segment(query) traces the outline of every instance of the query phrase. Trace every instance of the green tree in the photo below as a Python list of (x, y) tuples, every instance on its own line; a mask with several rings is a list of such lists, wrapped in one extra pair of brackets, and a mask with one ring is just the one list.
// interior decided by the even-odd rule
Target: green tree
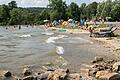
[(3, 4), (3, 5), (0, 6), (0, 23), (4, 25), (8, 23), (6, 22), (8, 22), (10, 17), (9, 12), (8, 6)]
[(80, 17), (82, 18), (86, 17), (86, 3), (82, 3), (79, 9), (80, 9)]
[(110, 16), (111, 8), (112, 4), (112, 0), (107, 0), (104, 5), (104, 7), (101, 14), (102, 17), (106, 17)]
[(49, 20), (50, 18), (50, 14), (48, 12), (50, 11), (45, 9), (43, 11), (37, 14), (36, 15), (35, 19), (35, 23), (40, 24), (44, 22), (43, 20)]
[(22, 18), (23, 18), (21, 14), (23, 13), (21, 9), (17, 8), (13, 8), (10, 12), (11, 20), (10, 18), (9, 24), (12, 25), (16, 25), (21, 24)]
[(111, 14), (112, 18), (116, 19), (116, 20), (120, 19), (120, 3), (116, 3), (116, 4), (112, 6)]
[(104, 5), (106, 3), (103, 2), (101, 3), (99, 3), (97, 7), (97, 16), (100, 17), (101, 17), (101, 12), (103, 11)]
[(10, 1), (12, 2), (8, 3), (9, 9), (12, 10), (13, 8), (17, 8), (17, 4), (16, 1)]
[(28, 13), (27, 18), (27, 20), (28, 24), (32, 24), (36, 23), (36, 18), (37, 14), (33, 13)]
[(94, 2), (90, 4), (86, 7), (86, 13), (88, 18), (91, 18), (96, 16), (98, 3), (96, 2)]
[[(23, 25), (30, 24), (28, 17), (30, 17), (32, 16), (29, 16), (29, 12), (26, 10), (20, 9), (21, 11), (20, 10), (21, 14), (21, 20), (20, 24), (25, 24)], [(34, 18), (33, 17), (33, 19), (34, 19)]]
[[(50, 12), (51, 19), (66, 19), (66, 10), (67, 6), (65, 2), (61, 0), (49, 0), (49, 8), (52, 10), (50, 11), (51, 13)], [(57, 13), (59, 15), (57, 16), (56, 16)], [(55, 14), (55, 13), (56, 13), (56, 14)]]
[(50, 11), (48, 10), (43, 10), (40, 14), (41, 21), (42, 20), (46, 20), (50, 19), (50, 16), (48, 12)]
[(79, 6), (75, 3), (73, 2), (69, 5), (67, 14), (73, 18), (75, 19), (80, 17), (80, 13)]
[(55, 12), (51, 12), (50, 17), (52, 20), (60, 19), (59, 14), (59, 12), (57, 11), (53, 11)]

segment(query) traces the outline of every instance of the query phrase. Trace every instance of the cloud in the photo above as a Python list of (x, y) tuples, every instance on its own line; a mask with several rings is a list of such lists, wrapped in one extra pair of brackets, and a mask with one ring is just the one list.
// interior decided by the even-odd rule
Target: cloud
[[(16, 1), (19, 7), (46, 7), (48, 4), (48, 0), (14, 0), (15, 1)], [(7, 4), (13, 0), (11, 0), (0, 0), (0, 4)]]
[[(48, 4), (49, 3), (48, 0), (15, 0), (17, 3), (19, 7), (46, 7)], [(105, 0), (63, 0), (67, 2), (67, 4), (70, 4), (72, 2), (76, 2), (79, 6), (80, 4), (85, 2), (86, 3), (90, 3), (95, 1), (98, 2), (107, 1)], [(11, 1), (13, 0), (0, 0), (0, 4), (7, 4)]]
[(48, 6), (48, 0), (30, 0), (32, 1), (28, 0), (21, 0), (20, 5), (18, 6), (25, 7), (46, 7), (47, 4)]
[(12, 0), (0, 0), (0, 4), (6, 4), (10, 2)]

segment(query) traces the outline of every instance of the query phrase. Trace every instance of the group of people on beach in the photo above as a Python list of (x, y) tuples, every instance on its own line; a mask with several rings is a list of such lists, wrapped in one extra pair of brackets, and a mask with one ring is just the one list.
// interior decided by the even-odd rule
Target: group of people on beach
[(88, 36), (92, 37), (93, 32), (96, 27), (96, 20), (92, 21), (94, 22), (94, 25), (89, 26), (88, 23), (89, 21), (86, 19), (87, 20), (83, 19), (76, 20), (72, 19), (68, 19), (67, 21), (61, 20), (55, 20), (51, 21), (47, 20), (49, 21), (44, 23), (46, 24), (43, 26), (45, 26), (45, 30), (50, 27), (54, 27), (53, 30), (56, 28), (61, 28), (74, 29), (79, 29), (88, 30), (90, 33), (90, 35)]

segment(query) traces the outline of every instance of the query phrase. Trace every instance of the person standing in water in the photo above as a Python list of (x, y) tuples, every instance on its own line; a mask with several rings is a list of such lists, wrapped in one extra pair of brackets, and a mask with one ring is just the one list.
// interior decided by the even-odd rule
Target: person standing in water
[(19, 24), (19, 29), (20, 31), (21, 27)]

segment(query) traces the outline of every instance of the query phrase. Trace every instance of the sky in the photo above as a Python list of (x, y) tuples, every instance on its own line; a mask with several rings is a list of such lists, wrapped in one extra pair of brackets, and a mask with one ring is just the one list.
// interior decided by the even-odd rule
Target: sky
[[(16, 1), (18, 6), (21, 7), (46, 7), (48, 4), (48, 0), (13, 0)], [(65, 0), (67, 4), (71, 4), (69, 3), (74, 2), (78, 4), (79, 5), (82, 3), (90, 3), (94, 1), (98, 2), (105, 1), (103, 0)], [(3, 4), (7, 4), (12, 0), (0, 0), (0, 5)]]

